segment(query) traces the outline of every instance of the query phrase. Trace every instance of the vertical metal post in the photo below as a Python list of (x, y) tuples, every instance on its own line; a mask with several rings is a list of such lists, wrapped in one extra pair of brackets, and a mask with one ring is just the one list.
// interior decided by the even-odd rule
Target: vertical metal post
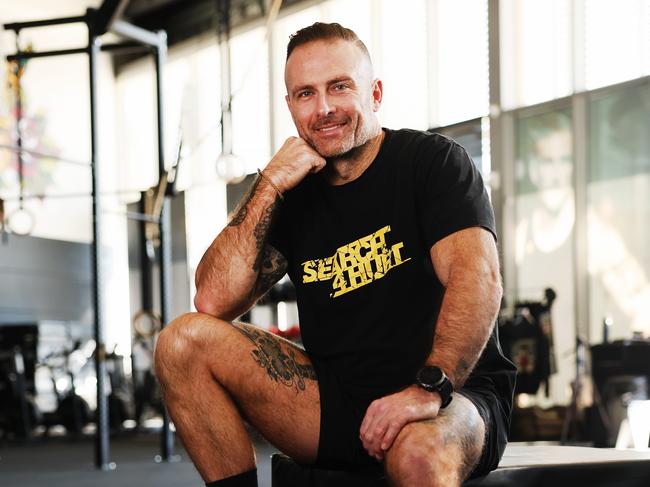
[[(155, 258), (154, 244), (148, 238), (147, 226), (152, 224), (143, 219), (138, 222), (139, 245), (140, 253), (140, 277), (141, 305), (142, 309), (148, 313), (153, 313), (154, 309), (153, 296), (153, 269)], [(141, 378), (137, 372), (135, 353), (131, 355), (133, 391), (144, 387), (144, 381), (141, 385), (139, 381)], [(143, 191), (140, 198), (139, 207), (140, 214), (146, 215), (148, 210), (147, 205), (148, 191)], [(142, 403), (136, 400), (135, 419), (139, 428), (143, 409), (137, 405)]]
[(221, 120), (222, 154), (232, 154), (233, 149), (232, 144), (232, 99), (230, 43), (230, 0), (221, 0), (218, 2), (219, 12), (219, 32), (218, 39), (220, 51), (221, 94)]
[[(153, 268), (153, 261), (154, 257), (151, 251), (154, 247), (147, 242), (147, 225), (152, 224), (144, 220), (138, 221), (140, 248), (141, 291), (142, 309), (148, 312), (153, 312), (154, 305), (153, 298), (153, 282), (152, 278)], [(144, 215), (147, 214), (146, 201), (147, 197), (147, 191), (142, 191), (139, 206), (140, 213)]]
[[(269, 131), (271, 155), (275, 154), (278, 149), (275, 138), (276, 138), (275, 123), (275, 104), (274, 100), (276, 99), (275, 91), (276, 87), (275, 76), (276, 71), (274, 67), (274, 56), (275, 52), (274, 45), (274, 31), (273, 27), (274, 23), (268, 25), (267, 40), (268, 71), (269, 105)], [(267, 8), (269, 10), (272, 2), (266, 2)]]
[(102, 308), (101, 238), (101, 203), (99, 196), (97, 106), (97, 62), (100, 48), (99, 41), (89, 23), (89, 42), (88, 46), (89, 66), (91, 152), (92, 206), (92, 226), (93, 230), (92, 253), (93, 287), (94, 322), (94, 336), (96, 344), (95, 361), (95, 366), (97, 382), (97, 393), (95, 461), (96, 466), (104, 470), (111, 470), (114, 466), (109, 463), (108, 401), (106, 394), (106, 365), (105, 358), (106, 352), (104, 338), (104, 326)]
[(575, 296), (575, 312), (576, 336), (584, 339), (588, 343), (595, 343), (591, 334), (591, 319), (589, 306), (588, 237), (588, 137), (587, 133), (588, 115), (588, 96), (584, 93), (586, 84), (585, 45), (585, 0), (573, 0), (572, 5), (572, 47), (573, 87), (572, 106), (575, 201), (574, 248), (575, 284), (574, 288)]
[(426, 2), (427, 42), (427, 47), (428, 53), (426, 62), (427, 66), (427, 73), (428, 109), (427, 113), (428, 117), (428, 128), (440, 127), (439, 106), (439, 78), (438, 74), (439, 58), (439, 29), (437, 24), (439, 17), (439, 4), (438, 0), (431, 0)]
[(496, 220), (497, 233), (500, 239), (499, 249), (504, 287), (504, 295), (507, 301), (513, 301), (516, 288), (516, 269), (514, 265), (514, 254), (511, 250), (513, 234), (514, 217), (512, 205), (513, 190), (510, 178), (512, 171), (510, 166), (514, 160), (510, 153), (511, 116), (502, 114), (501, 79), (501, 47), (500, 24), (500, 0), (488, 0), (488, 44), (489, 94), (490, 148), (492, 202), (494, 209)]
[(574, 287), (576, 339), (580, 338), (588, 342), (591, 338), (591, 326), (589, 312), (589, 283), (588, 260), (589, 245), (588, 238), (588, 139), (587, 131), (588, 122), (588, 97), (584, 92), (572, 95), (573, 144), (575, 203), (575, 221), (573, 234), (574, 256)]
[[(160, 216), (160, 247), (159, 258), (160, 280), (161, 323), (163, 327), (171, 320), (171, 238), (170, 197), (165, 195)], [(158, 46), (154, 49), (156, 77), (157, 125), (159, 177), (165, 177), (164, 130), (164, 108), (163, 99), (164, 95), (163, 80), (163, 71), (166, 59), (167, 41), (166, 33), (162, 31), (158, 32), (159, 41)], [(172, 461), (174, 446), (174, 437), (170, 427), (170, 416), (165, 408), (163, 415), (163, 425), (161, 437), (161, 457), (163, 461)]]

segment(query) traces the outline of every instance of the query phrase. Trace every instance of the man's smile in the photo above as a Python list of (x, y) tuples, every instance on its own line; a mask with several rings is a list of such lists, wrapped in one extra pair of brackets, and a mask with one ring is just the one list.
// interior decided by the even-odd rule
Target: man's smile
[(340, 133), (344, 127), (348, 125), (347, 119), (342, 121), (332, 121), (318, 124), (314, 127), (314, 131), (319, 135), (324, 136), (331, 136), (336, 135)]

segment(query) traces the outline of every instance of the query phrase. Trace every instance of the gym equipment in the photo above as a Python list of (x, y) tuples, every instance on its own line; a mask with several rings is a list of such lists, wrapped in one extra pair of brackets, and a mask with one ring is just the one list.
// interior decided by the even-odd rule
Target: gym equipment
[[(104, 339), (104, 320), (101, 303), (103, 281), (99, 264), (102, 258), (100, 230), (101, 226), (102, 204), (98, 194), (99, 180), (97, 149), (98, 122), (97, 83), (97, 61), (100, 51), (131, 51), (137, 49), (153, 54), (155, 62), (156, 76), (158, 155), (158, 169), (161, 176), (165, 171), (164, 136), (163, 132), (162, 69), (166, 59), (167, 43), (166, 34), (162, 31), (154, 33), (115, 18), (125, 3), (112, 0), (104, 0), (99, 10), (89, 9), (81, 16), (4, 24), (4, 29), (13, 31), (16, 35), (22, 30), (47, 26), (80, 23), (87, 25), (88, 43), (84, 47), (36, 52), (25, 52), (17, 49), (16, 53), (7, 56), (7, 61), (24, 61), (29, 59), (74, 54), (87, 54), (89, 62), (91, 164), (93, 236), (92, 243), (93, 280), (94, 337), (97, 345), (95, 356), (97, 403), (97, 435), (95, 463), (98, 468), (109, 470), (115, 466), (109, 460), (109, 420), (106, 375), (106, 353)], [(160, 221), (161, 244), (160, 263), (162, 323), (168, 323), (170, 316), (170, 294), (171, 242), (169, 212), (169, 196), (163, 199)], [(162, 458), (169, 462), (173, 451), (173, 439), (168, 415), (164, 414)], [(102, 45), (101, 37), (107, 30), (129, 41)]]
[[(92, 417), (87, 401), (77, 393), (76, 383), (77, 377), (86, 365), (90, 364), (91, 354), (82, 353), (82, 342), (77, 340), (70, 349), (66, 349), (55, 351), (44, 357), (38, 365), (49, 371), (51, 381), (56, 400), (56, 411), (43, 413), (42, 425), (46, 428), (45, 432), (47, 436), (50, 427), (61, 424), (71, 434), (80, 435), (84, 427), (91, 421)], [(70, 358), (76, 354), (77, 370), (73, 371)]]
[(109, 424), (112, 432), (116, 433), (123, 430), (123, 424), (125, 420), (133, 418), (133, 411), (131, 399), (131, 386), (127, 378), (126, 372), (124, 367), (125, 357), (117, 353), (117, 345), (113, 351), (106, 356), (107, 370), (110, 387), (110, 392), (108, 397), (109, 407)]
[(597, 344), (591, 347), (591, 361), (594, 392), (599, 400), (600, 414), (593, 417), (595, 434), (594, 441), (596, 446), (611, 447), (615, 445), (622, 421), (626, 418), (628, 405), (634, 400), (648, 400), (650, 391), (650, 340), (619, 340), (608, 343)]
[(0, 428), (4, 437), (13, 436), (25, 439), (30, 439), (33, 428), (40, 422), (40, 414), (35, 402), (35, 386), (34, 382), (36, 349), (38, 340), (38, 328), (34, 325), (5, 325), (0, 328)]
[(544, 299), (540, 301), (524, 301), (515, 303), (515, 311), (513, 316), (499, 316), (499, 334), (504, 353), (516, 365), (518, 370), (515, 394), (524, 393), (535, 394), (541, 385), (545, 385), (546, 392), (548, 396), (548, 380), (551, 374), (555, 372), (555, 365), (553, 347), (551, 311), (556, 295), (552, 289), (548, 288), (544, 292)]

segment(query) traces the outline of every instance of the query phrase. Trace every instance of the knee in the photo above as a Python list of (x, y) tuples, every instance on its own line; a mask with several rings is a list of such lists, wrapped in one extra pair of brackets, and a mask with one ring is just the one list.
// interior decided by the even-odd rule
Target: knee
[(392, 484), (396, 486), (409, 485), (444, 486), (451, 486), (459, 484), (456, 454), (445, 439), (442, 434), (429, 428), (418, 428), (415, 424), (411, 425), (407, 424), (396, 438), (394, 444), (387, 453), (385, 463), (386, 473)]
[[(178, 317), (165, 327), (159, 335), (156, 343), (154, 364), (157, 377), (163, 383), (182, 373), (186, 380), (192, 377), (187, 373), (191, 367), (198, 365), (208, 336), (214, 333), (218, 327), (219, 320), (197, 313), (187, 313)], [(208, 323), (212, 320), (216, 323)]]

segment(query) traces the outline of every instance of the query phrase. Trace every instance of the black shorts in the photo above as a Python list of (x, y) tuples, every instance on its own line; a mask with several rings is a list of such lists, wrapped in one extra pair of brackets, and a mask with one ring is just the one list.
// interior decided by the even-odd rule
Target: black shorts
[[(374, 399), (370, 394), (354, 394), (347, 392), (340, 384), (336, 376), (320, 363), (313, 361), (319, 385), (321, 406), (320, 435), (316, 467), (333, 470), (361, 470), (378, 468), (380, 464), (367, 453), (360, 439), (360, 427), (368, 407)], [(481, 458), (470, 477), (485, 475), (496, 468), (503, 454), (507, 439), (509, 420), (501, 401), (489, 387), (474, 386), (461, 389), (459, 393), (468, 398), (476, 407), (486, 426), (486, 436)]]

